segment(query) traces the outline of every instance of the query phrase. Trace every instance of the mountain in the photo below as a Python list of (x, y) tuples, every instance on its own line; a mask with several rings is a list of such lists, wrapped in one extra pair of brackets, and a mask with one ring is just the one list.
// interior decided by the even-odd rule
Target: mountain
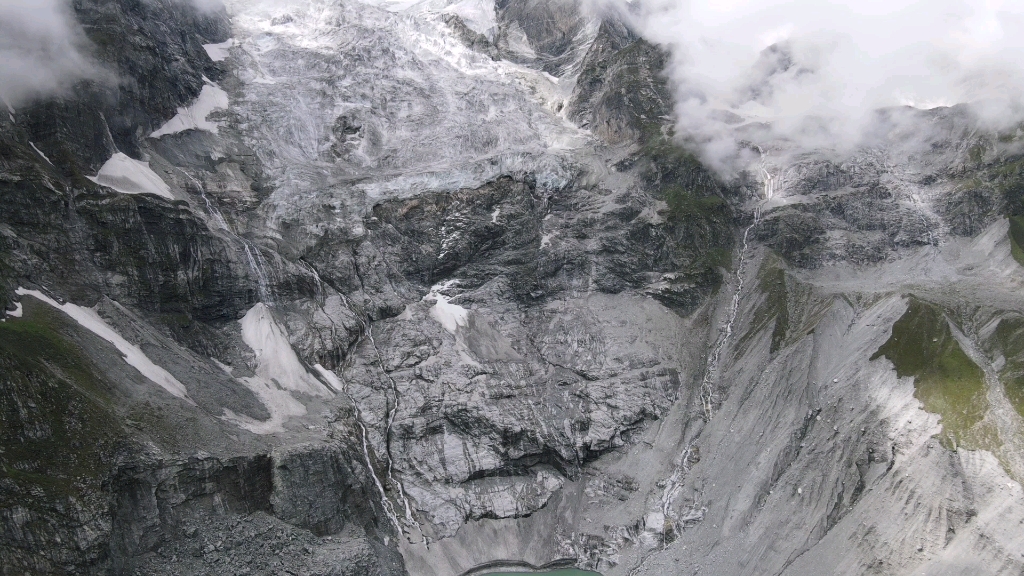
[[(804, 152), (783, 141), (765, 144), (760, 164), (729, 178), (711, 170), (674, 130), (672, 87), (663, 73), (670, 56), (619, 18), (571, 0), (267, 1), (211, 9), (176, 0), (76, 1), (73, 11), (105, 76), (79, 82), (71, 93), (10, 104), (0, 123), (0, 573), (458, 575), (515, 567), (576, 566), (607, 574), (1017, 574), (1022, 570), (1024, 375), (1022, 274), (1024, 209), (1021, 132), (987, 132), (969, 107), (879, 110), (877, 147)], [(729, 117), (736, 133), (757, 135), (758, 125)]]

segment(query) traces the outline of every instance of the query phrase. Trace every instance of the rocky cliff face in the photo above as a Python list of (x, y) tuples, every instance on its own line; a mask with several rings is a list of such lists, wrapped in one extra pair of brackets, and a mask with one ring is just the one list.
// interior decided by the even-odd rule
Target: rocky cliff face
[[(84, 83), (74, 96), (22, 104), (0, 120), (0, 422), (0, 571), (6, 573), (254, 573), (459, 575), (481, 566), (573, 564), (612, 573), (813, 573), (824, 564), (850, 574), (1020, 570), (1021, 452), (1021, 191), (1016, 134), (982, 135), (967, 109), (895, 112), (886, 145), (848, 157), (826, 152), (796, 156), (777, 143), (763, 164), (771, 186), (753, 172), (725, 183), (674, 141), (664, 53), (622, 24), (572, 2), (312, 2), (243, 4), (208, 13), (176, 0), (120, 1), (74, 8), (101, 61), (118, 80)], [(911, 121), (934, 126), (924, 147), (900, 129)]]

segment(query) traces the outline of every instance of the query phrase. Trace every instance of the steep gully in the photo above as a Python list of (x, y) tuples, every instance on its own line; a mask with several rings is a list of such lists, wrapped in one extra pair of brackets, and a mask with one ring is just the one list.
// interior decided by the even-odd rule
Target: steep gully
[[(705, 422), (710, 421), (713, 416), (715, 403), (716, 381), (721, 355), (730, 340), (738, 313), (740, 298), (744, 285), (747, 264), (749, 260), (749, 235), (760, 222), (763, 206), (773, 198), (781, 184), (781, 177), (772, 174), (769, 169), (768, 154), (758, 148), (761, 155), (760, 172), (763, 180), (762, 191), (763, 196), (758, 202), (753, 211), (753, 221), (744, 229), (735, 278), (736, 287), (730, 302), (725, 321), (714, 346), (708, 356), (700, 387), (700, 397)], [(673, 513), (673, 503), (679, 494), (693, 455), (698, 432), (679, 456), (673, 473), (666, 482), (661, 501), (661, 512), (665, 518), (671, 518), (678, 526), (702, 520), (705, 510), (696, 503), (681, 516)], [(642, 557), (640, 563), (631, 571), (633, 575), (642, 565)]]

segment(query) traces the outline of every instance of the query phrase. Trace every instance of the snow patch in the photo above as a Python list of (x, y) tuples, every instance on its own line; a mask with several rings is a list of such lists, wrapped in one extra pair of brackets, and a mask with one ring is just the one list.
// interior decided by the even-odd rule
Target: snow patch
[(177, 115), (164, 124), (161, 128), (150, 134), (150, 138), (158, 138), (164, 135), (180, 133), (189, 130), (202, 130), (217, 134), (219, 127), (218, 123), (207, 120), (208, 115), (216, 110), (227, 109), (229, 104), (228, 94), (218, 86), (211, 84), (206, 84), (193, 104), (187, 107), (178, 109)]
[(211, 357), (210, 360), (219, 368), (223, 371), (229, 376), (233, 377), (233, 368), (230, 366), (223, 363), (215, 358)]
[(223, 61), (230, 56), (229, 49), (235, 46), (235, 41), (233, 38), (221, 43), (211, 44), (204, 44), (203, 47), (206, 51), (212, 61), (217, 62)]
[(173, 199), (170, 188), (149, 166), (148, 162), (135, 160), (121, 152), (117, 152), (103, 165), (95, 177), (87, 177), (98, 185), (105, 186), (125, 194), (152, 194), (169, 199)]
[(435, 305), (430, 310), (430, 315), (444, 327), (446, 331), (454, 335), (460, 326), (465, 327), (468, 322), (469, 311), (461, 306), (450, 303), (450, 298), (441, 293), (457, 284), (458, 280), (450, 280), (444, 283), (433, 286), (428, 294), (424, 296), (423, 301), (435, 301)]
[(10, 317), (19, 318), (23, 317), (23, 305), (19, 302), (15, 302), (15, 308), (12, 312), (11, 310), (6, 311), (6, 315)]
[(263, 422), (244, 415), (238, 415), (227, 409), (224, 410), (224, 419), (256, 434), (267, 434), (284, 431), (283, 425), (290, 417), (306, 415), (306, 408), (291, 392), (296, 392), (321, 397), (329, 397), (333, 394), (328, 388), (306, 369), (289, 343), (286, 331), (274, 318), (270, 309), (265, 303), (258, 303), (240, 320), (243, 340), (256, 354), (257, 367), (255, 376), (239, 380), (254, 393), (270, 412), (270, 418)]
[(194, 404), (188, 396), (186, 387), (167, 371), (153, 363), (138, 346), (131, 344), (109, 326), (97, 313), (94, 309), (81, 307), (70, 303), (61, 304), (38, 291), (19, 288), (15, 291), (19, 295), (29, 295), (65, 313), (83, 327), (116, 347), (123, 356), (126, 363), (135, 368), (144, 376), (173, 395)]
[(541, 238), (540, 247), (541, 249), (551, 246), (551, 241), (557, 234), (557, 232), (551, 232), (553, 233), (543, 234)]
[(496, 208), (492, 214), (491, 215), (491, 223), (496, 224), (498, 223), (498, 218), (500, 214), (500, 208)]
[(303, 393), (314, 396), (330, 396), (322, 383), (308, 372), (289, 343), (285, 330), (274, 318), (270, 309), (265, 303), (258, 303), (241, 320), (243, 341), (253, 350), (256, 355), (259, 367), (256, 371), (258, 375), (270, 380), (275, 380), (285, 390)]
[(343, 390), (343, 384), (338, 376), (333, 372), (325, 368), (320, 364), (315, 364), (314, 367), (317, 371), (337, 393)]
[(30, 141), (29, 143), (33, 150), (48, 163), (52, 166), (54, 165), (43, 152), (39, 150), (39, 149), (34, 143)]

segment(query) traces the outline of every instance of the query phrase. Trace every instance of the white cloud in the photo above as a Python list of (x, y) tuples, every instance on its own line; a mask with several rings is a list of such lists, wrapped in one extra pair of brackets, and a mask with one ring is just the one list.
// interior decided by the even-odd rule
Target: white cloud
[[(0, 99), (15, 107), (38, 97), (66, 94), (74, 84), (84, 79), (98, 79), (116, 83), (113, 75), (90, 57), (90, 43), (76, 19), (68, 0), (0, 0)], [(180, 0), (189, 3), (202, 12), (221, 10), (224, 6), (221, 0)]]
[(857, 145), (874, 111), (880, 107), (906, 105), (929, 107), (979, 101), (988, 121), (999, 123), (1019, 122), (1024, 82), (1024, 3), (1020, 0), (851, 0), (828, 2), (817, 0), (648, 0), (634, 22), (649, 40), (669, 47), (673, 56), (669, 70), (676, 92), (680, 131), (702, 142), (708, 159), (727, 171), (727, 157), (736, 150), (734, 129), (713, 120), (716, 110), (731, 110), (752, 121), (770, 122), (771, 129), (760, 136), (765, 139), (787, 139), (801, 147)]
[(0, 5), (0, 97), (15, 106), (37, 96), (63, 93), (79, 80), (100, 76), (100, 70), (82, 50), (87, 43), (65, 0), (1, 0)]

